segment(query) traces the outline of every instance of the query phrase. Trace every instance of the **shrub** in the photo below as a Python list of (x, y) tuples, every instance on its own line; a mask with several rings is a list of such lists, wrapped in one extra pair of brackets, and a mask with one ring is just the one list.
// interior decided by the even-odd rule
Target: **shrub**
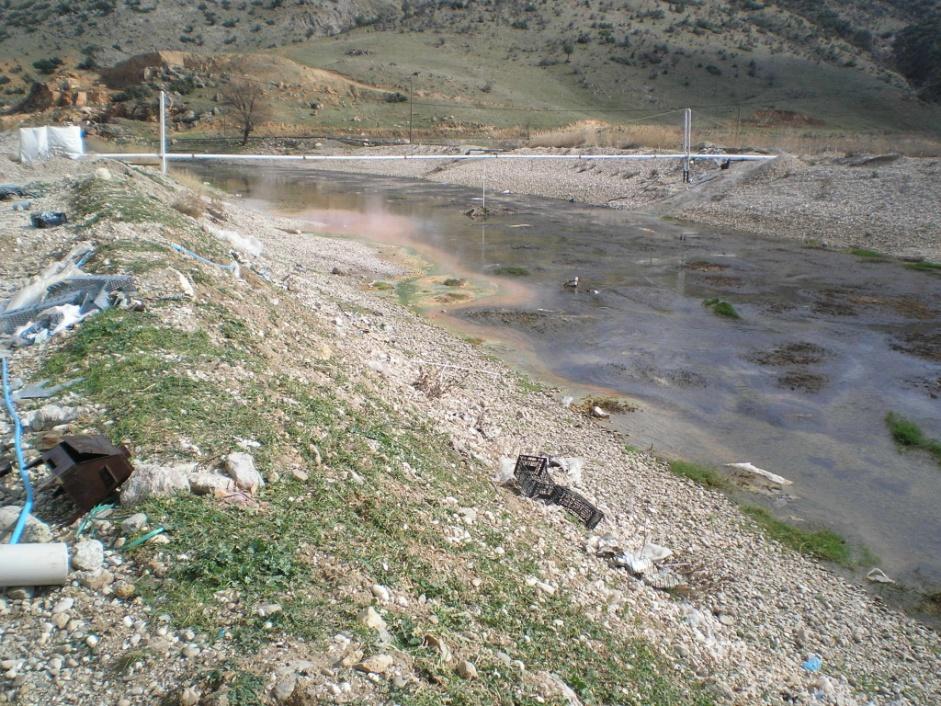
[(58, 57), (50, 57), (52, 58), (42, 59), (33, 62), (32, 66), (42, 73), (45, 74), (50, 74), (54, 72), (56, 68), (62, 65), (62, 60)]

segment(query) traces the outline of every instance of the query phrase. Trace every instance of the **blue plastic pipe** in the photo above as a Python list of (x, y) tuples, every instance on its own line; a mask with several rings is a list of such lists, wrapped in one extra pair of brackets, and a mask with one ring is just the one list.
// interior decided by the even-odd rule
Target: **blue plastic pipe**
[(33, 491), (24, 459), (22, 443), (22, 425), (12, 398), (12, 392), (9, 380), (9, 367), (7, 358), (2, 358), (2, 381), (4, 398), (7, 410), (14, 425), (14, 442), (16, 459), (26, 495), (25, 503), (16, 523), (10, 539), (10, 544), (17, 544), (21, 538), (27, 519), (32, 511), (33, 503)]

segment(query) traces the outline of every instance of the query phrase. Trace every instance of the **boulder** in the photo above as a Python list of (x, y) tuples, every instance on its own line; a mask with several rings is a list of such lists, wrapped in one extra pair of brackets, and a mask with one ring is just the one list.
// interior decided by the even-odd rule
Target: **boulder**
[(131, 505), (153, 497), (163, 497), (190, 490), (188, 474), (195, 468), (195, 464), (184, 464), (172, 466), (165, 466), (147, 463), (137, 463), (134, 471), (123, 487), (120, 496), (122, 505)]
[[(22, 537), (22, 542), (33, 543), (42, 543), (51, 542), (53, 538), (52, 530), (48, 526), (30, 514), (27, 518)], [(13, 530), (22, 510), (21, 506), (8, 505), (0, 508), (0, 534), (5, 535)]]

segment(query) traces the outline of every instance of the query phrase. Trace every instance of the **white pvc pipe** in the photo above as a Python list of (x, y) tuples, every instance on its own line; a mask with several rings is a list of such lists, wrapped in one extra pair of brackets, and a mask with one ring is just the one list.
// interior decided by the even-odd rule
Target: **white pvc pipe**
[[(381, 161), (404, 160), (437, 160), (456, 161), (494, 159), (511, 160), (604, 160), (641, 161), (665, 159), (670, 160), (682, 160), (686, 158), (685, 153), (667, 154), (596, 155), (590, 154), (561, 155), (527, 154), (423, 155), (273, 155), (243, 154), (194, 153), (168, 153), (164, 155), (157, 153), (98, 153), (86, 155), (91, 158), (128, 159), (150, 158), (172, 160), (273, 161)], [(777, 159), (775, 155), (737, 154), (693, 154), (688, 158), (692, 161), (759, 161)]]
[(22, 543), (18, 544), (0, 544), (0, 587), (51, 585), (63, 585), (66, 581), (69, 569), (69, 558), (67, 545), (63, 543)]

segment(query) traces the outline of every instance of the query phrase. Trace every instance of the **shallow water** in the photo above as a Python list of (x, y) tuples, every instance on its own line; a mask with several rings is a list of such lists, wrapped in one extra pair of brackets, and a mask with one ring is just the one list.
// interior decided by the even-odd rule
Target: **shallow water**
[[(902, 266), (763, 238), (676, 224), (614, 210), (515, 195), (487, 195), (487, 205), (499, 212), (482, 224), (462, 214), (480, 202), (480, 191), (413, 180), (306, 172), (288, 168), (192, 167), (201, 177), (259, 207), (305, 218), (314, 230), (409, 246), (437, 265), (440, 273), (508, 284), (497, 297), (481, 299), (446, 313), (466, 333), (504, 341), (497, 349), (515, 363), (578, 387), (606, 389), (637, 399), (640, 409), (615, 420), (634, 446), (714, 465), (745, 460), (795, 481), (773, 504), (781, 518), (824, 524), (872, 550), (889, 576), (923, 589), (941, 586), (941, 469), (926, 453), (899, 453), (886, 430), (884, 415), (891, 410), (917, 421), (929, 436), (941, 438), (941, 276)], [(716, 296), (733, 304), (741, 319), (717, 317), (702, 302)], [(504, 267), (526, 268), (527, 276), (499, 276)], [(561, 283), (578, 275), (579, 290), (566, 290)]]

